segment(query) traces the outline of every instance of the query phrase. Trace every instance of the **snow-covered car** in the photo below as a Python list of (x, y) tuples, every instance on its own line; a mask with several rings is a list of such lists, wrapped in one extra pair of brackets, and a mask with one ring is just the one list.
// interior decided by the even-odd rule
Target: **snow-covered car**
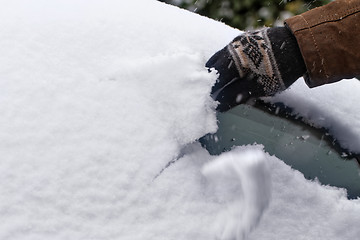
[[(360, 234), (360, 199), (348, 199), (346, 190), (307, 179), (277, 156), (284, 148), (274, 154), (256, 142), (260, 137), (250, 141), (250, 145), (238, 146), (217, 156), (212, 156), (197, 140), (217, 130), (216, 104), (209, 95), (217, 76), (214, 72), (210, 73), (204, 66), (211, 55), (224, 46), (241, 32), (222, 23), (152, 0), (51, 0), (15, 0), (2, 2), (0, 11), (0, 239), (13, 240), (53, 240), (76, 239), (117, 240), (172, 239), (180, 240), (199, 239), (293, 239), (355, 240)], [(359, 82), (350, 80), (333, 85), (310, 90), (299, 79), (293, 88), (267, 101), (280, 102), (293, 109), (295, 113), (313, 124), (326, 128), (342, 147), (360, 153)], [(312, 134), (294, 132), (295, 141), (312, 142)], [(253, 108), (254, 114), (239, 121), (255, 122), (257, 110)], [(261, 110), (261, 119), (266, 114)]]

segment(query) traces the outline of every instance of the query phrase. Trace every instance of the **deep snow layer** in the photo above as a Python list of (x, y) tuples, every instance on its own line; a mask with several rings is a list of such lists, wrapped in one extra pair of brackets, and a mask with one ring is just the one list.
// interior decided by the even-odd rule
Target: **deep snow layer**
[[(0, 182), (0, 239), (193, 239), (242, 238), (247, 236), (251, 239), (356, 239), (360, 232), (357, 225), (360, 219), (360, 200), (347, 200), (344, 190), (322, 186), (318, 183), (309, 181), (278, 159), (267, 155), (260, 146), (243, 146), (217, 158), (211, 156), (194, 141), (205, 134), (216, 130), (216, 118), (209, 92), (215, 77), (203, 67), (209, 57), (233, 38), (239, 32), (222, 24), (156, 1), (143, 0), (121, 1), (57, 0), (51, 1), (16, 1), (2, 1), (0, 12), (0, 111), (2, 115), (0, 121)], [(342, 109), (354, 119), (356, 115), (350, 106), (345, 109), (343, 105), (328, 101), (322, 101), (330, 109)], [(341, 96), (356, 96), (359, 85), (344, 88)], [(294, 86), (281, 100), (291, 103), (290, 91), (300, 95), (304, 87)], [(333, 98), (321, 92), (313, 94), (323, 98)], [(300, 99), (297, 106), (306, 106), (307, 101)]]

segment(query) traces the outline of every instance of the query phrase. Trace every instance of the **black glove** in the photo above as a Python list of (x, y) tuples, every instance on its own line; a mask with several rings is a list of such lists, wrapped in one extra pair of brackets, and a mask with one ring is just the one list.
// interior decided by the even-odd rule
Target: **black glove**
[(245, 102), (252, 98), (256, 98), (266, 96), (271, 96), (279, 92), (284, 90), (288, 87), (307, 71), (295, 38), (287, 27), (279, 27), (277, 28), (265, 28), (258, 31), (252, 31), (246, 32), (235, 38), (231, 43), (211, 57), (206, 64), (206, 67), (210, 69), (215, 68), (219, 74), (216, 82), (212, 89), (212, 97), (219, 102), (217, 110), (221, 112), (226, 111), (235, 106)]

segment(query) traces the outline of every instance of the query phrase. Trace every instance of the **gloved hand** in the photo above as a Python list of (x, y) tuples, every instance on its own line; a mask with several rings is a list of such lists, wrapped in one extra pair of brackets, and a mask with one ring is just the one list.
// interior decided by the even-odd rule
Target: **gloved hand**
[(265, 28), (258, 31), (253, 31), (245, 32), (236, 38), (224, 48), (213, 55), (206, 64), (206, 68), (218, 70), (218, 78), (212, 89), (212, 97), (219, 102), (217, 110), (221, 112), (226, 111), (235, 106), (245, 102), (252, 98), (256, 98), (266, 96), (271, 96), (286, 89), (297, 79), (307, 71), (295, 38), (290, 31), (285, 27), (277, 28)]

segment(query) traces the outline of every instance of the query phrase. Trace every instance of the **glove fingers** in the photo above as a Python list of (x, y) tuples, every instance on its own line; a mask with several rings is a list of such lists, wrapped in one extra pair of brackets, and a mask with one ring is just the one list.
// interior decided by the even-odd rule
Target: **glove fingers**
[(236, 80), (238, 81), (233, 81), (233, 82), (222, 89), (218, 92), (216, 97), (214, 97), (217, 102), (218, 100), (219, 104), (217, 107), (217, 111), (222, 112), (224, 112), (242, 103), (245, 103), (251, 96), (251, 92), (247, 91), (244, 91), (244, 89), (249, 89), (248, 84), (246, 81)]
[(205, 67), (210, 68), (208, 69), (213, 68), (214, 68), (217, 61), (219, 61), (220, 55), (223, 54), (223, 50), (225, 49), (223, 49), (217, 52), (206, 62)]
[(228, 84), (235, 80), (234, 76), (238, 76), (238, 72), (230, 54), (226, 47), (214, 54), (208, 61), (205, 66), (210, 69), (213, 68), (216, 70), (219, 75), (217, 80), (212, 89), (212, 94), (214, 94), (224, 87)]

